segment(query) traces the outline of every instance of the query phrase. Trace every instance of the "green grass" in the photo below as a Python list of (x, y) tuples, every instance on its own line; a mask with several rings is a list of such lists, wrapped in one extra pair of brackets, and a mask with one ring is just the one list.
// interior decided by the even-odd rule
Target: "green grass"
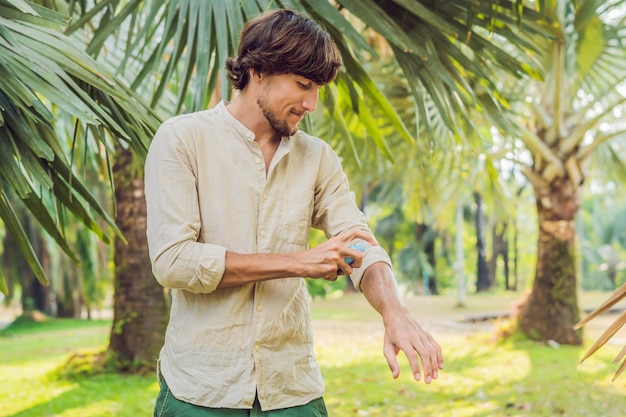
[[(450, 417), (515, 416), (549, 417), (557, 416), (624, 417), (626, 408), (626, 377), (610, 382), (616, 368), (611, 362), (621, 346), (606, 346), (582, 365), (578, 362), (592, 340), (583, 347), (552, 347), (521, 339), (495, 343), (491, 334), (482, 332), (460, 334), (435, 325), (432, 330), (444, 348), (446, 364), (437, 381), (429, 385), (412, 381), (405, 358), (401, 358), (402, 372), (398, 381), (392, 378), (382, 354), (382, 329), (379, 320), (358, 296), (315, 302), (312, 311), (316, 333), (316, 353), (326, 381), (326, 401), (331, 417), (424, 416)], [(45, 323), (20, 324), (0, 333), (0, 417), (131, 417), (151, 415), (158, 389), (154, 376), (103, 375), (60, 378), (57, 371), (73, 353), (104, 349), (111, 329), (108, 321), (53, 320)], [(442, 314), (439, 310), (418, 299), (414, 308)]]
[(0, 333), (0, 408), (0, 417), (46, 417), (50, 416), (79, 417), (132, 416), (149, 415), (154, 399), (158, 391), (153, 377), (144, 377), (113, 375), (100, 375), (73, 379), (59, 378), (59, 371), (72, 354), (103, 349), (106, 345), (110, 331), (110, 320), (86, 321), (64, 319), (13, 325)]
[(400, 379), (394, 381), (379, 353), (379, 347), (368, 343), (358, 346), (321, 347), (318, 356), (326, 378), (327, 404), (335, 416), (475, 416), (591, 416), (596, 417), (623, 416), (626, 409), (626, 393), (623, 382), (611, 383), (612, 367), (608, 366), (610, 359), (606, 357), (592, 358), (582, 366), (578, 365), (581, 348), (563, 347), (556, 349), (528, 341), (510, 342), (495, 344), (484, 335), (465, 338), (447, 338), (444, 343), (446, 366), (435, 383), (428, 385), (414, 382), (410, 377), (406, 361)]

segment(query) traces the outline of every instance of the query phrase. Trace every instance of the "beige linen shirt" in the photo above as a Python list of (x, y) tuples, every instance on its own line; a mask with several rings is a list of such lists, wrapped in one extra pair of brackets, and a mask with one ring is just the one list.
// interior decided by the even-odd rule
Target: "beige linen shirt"
[[(328, 237), (354, 227), (368, 230), (363, 214), (359, 211), (338, 157), (326, 143), (300, 131), (282, 140), (267, 173), (260, 147), (254, 140), (254, 134), (229, 113), (225, 102), (212, 109), (175, 117), (162, 124), (150, 147), (145, 167), (145, 191), (148, 213), (148, 244), (154, 274), (162, 285), (173, 290), (170, 320), (159, 359), (160, 372), (176, 398), (202, 406), (220, 408), (251, 408), (256, 394), (263, 409), (270, 410), (302, 405), (322, 396), (324, 391), (321, 373), (314, 356), (308, 292), (304, 278), (276, 279), (232, 288), (216, 289), (224, 273), (226, 251), (241, 253), (274, 253), (300, 251), (308, 248), (310, 227), (322, 229)], [(383, 248), (371, 247), (365, 253), (362, 267), (354, 270), (351, 278), (358, 289), (365, 268), (378, 261), (391, 263)]]

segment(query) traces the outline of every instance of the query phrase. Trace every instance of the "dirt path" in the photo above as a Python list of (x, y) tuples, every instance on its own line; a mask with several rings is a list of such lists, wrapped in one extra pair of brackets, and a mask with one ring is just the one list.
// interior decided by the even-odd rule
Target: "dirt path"
[[(433, 297), (417, 296), (404, 296), (404, 302), (423, 327), (438, 337), (455, 337), (483, 333), (495, 332), (499, 320), (508, 315), (515, 307), (521, 295), (515, 294), (481, 295), (468, 296), (464, 307), (457, 307), (458, 303), (454, 295)], [(382, 321), (378, 315), (367, 303), (361, 295), (355, 294), (332, 300), (316, 300), (312, 302), (313, 324), (317, 341), (323, 343), (331, 343), (335, 338), (358, 337), (376, 338), (380, 341), (383, 334)], [(594, 319), (584, 327), (585, 337), (590, 340), (594, 340), (599, 336), (619, 317), (619, 313), (606, 313)], [(580, 302), (581, 308), (588, 311), (600, 305), (610, 294), (606, 293), (586, 293), (581, 295)], [(626, 345), (626, 327), (623, 327), (608, 343), (622, 346)], [(626, 302), (616, 306), (618, 310), (626, 310)]]

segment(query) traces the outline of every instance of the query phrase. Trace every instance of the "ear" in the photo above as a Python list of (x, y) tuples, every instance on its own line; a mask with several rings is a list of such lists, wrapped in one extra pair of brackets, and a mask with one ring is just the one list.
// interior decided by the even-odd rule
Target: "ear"
[(249, 71), (250, 78), (253, 82), (258, 83), (262, 81), (264, 77), (263, 73), (260, 72), (253, 68), (250, 68)]

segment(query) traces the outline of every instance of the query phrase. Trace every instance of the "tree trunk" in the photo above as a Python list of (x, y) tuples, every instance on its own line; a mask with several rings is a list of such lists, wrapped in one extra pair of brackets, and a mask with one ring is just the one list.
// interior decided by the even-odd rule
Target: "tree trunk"
[[(10, 288), (16, 283), (20, 283), (21, 289), (21, 302), (23, 314), (31, 314), (36, 311), (51, 315), (50, 291), (50, 287), (41, 283), (34, 274), (22, 252), (18, 248), (18, 246), (12, 235), (7, 233), (4, 238), (3, 245), (4, 250), (3, 257), (3, 263)], [(18, 213), (24, 229), (28, 236), (35, 253), (47, 274), (49, 274), (49, 255), (46, 248), (40, 233), (37, 232), (33, 217), (25, 214), (23, 210), (18, 209)]]
[(510, 277), (509, 254), (509, 244), (508, 239), (505, 239), (504, 244), (502, 255), (503, 257), (504, 272), (505, 288), (506, 291), (515, 291), (516, 289), (514, 285), (511, 285)]
[(539, 224), (538, 253), (535, 278), (532, 291), (521, 312), (519, 324), (522, 331), (532, 338), (542, 340), (553, 340), (561, 344), (582, 345), (582, 332), (573, 330), (574, 325), (580, 318), (577, 296), (575, 246), (576, 242), (575, 217), (579, 207), (579, 190), (575, 188), (566, 180), (558, 180), (553, 182), (549, 190), (536, 190), (537, 205)]
[(474, 192), (474, 197), (476, 204), (476, 215), (475, 219), (476, 231), (477, 266), (476, 292), (480, 292), (488, 290), (491, 286), (485, 252), (484, 225), (484, 218), (482, 210), (482, 197), (479, 192)]
[(79, 272), (79, 269), (65, 253), (59, 252), (56, 254), (58, 265), (57, 272), (58, 276), (52, 281), (52, 285), (54, 293), (54, 299), (56, 303), (56, 313), (58, 317), (65, 318), (80, 318), (82, 307), (82, 278)]
[(457, 307), (465, 307), (466, 295), (465, 268), (465, 253), (463, 241), (463, 204), (461, 199), (457, 203), (455, 221), (456, 219), (456, 230), (455, 243), (456, 255), (455, 268), (457, 276)]
[(514, 221), (513, 246), (513, 273), (514, 283), (511, 288), (512, 291), (517, 291), (521, 287), (520, 283), (519, 274), (519, 254), (518, 237), (519, 230), (517, 224), (517, 220)]
[(427, 224), (416, 223), (414, 228), (416, 240), (422, 248), (432, 269), (433, 273), (431, 276), (427, 276), (426, 268), (422, 267), (422, 276), (428, 280), (424, 289), (425, 294), (438, 295), (438, 286), (435, 272), (436, 261), (435, 250), (436, 236), (431, 226)]
[(114, 317), (110, 340), (109, 351), (116, 353), (123, 368), (131, 370), (154, 366), (160, 349), (164, 341), (164, 334), (168, 316), (168, 305), (163, 289), (153, 276), (147, 248), (146, 233), (146, 212), (143, 181), (130, 150), (117, 150), (113, 172), (115, 183), (117, 208), (116, 223), (129, 243), (125, 244), (118, 238), (115, 242), (115, 253), (114, 258), (115, 268)]
[(509, 290), (508, 249), (507, 237), (506, 237), (508, 226), (508, 222), (496, 222), (492, 228), (492, 255), (488, 262), (489, 280), (492, 286), (496, 284), (497, 278), (498, 266), (498, 258), (502, 257), (503, 264), (504, 284), (505, 290)]

